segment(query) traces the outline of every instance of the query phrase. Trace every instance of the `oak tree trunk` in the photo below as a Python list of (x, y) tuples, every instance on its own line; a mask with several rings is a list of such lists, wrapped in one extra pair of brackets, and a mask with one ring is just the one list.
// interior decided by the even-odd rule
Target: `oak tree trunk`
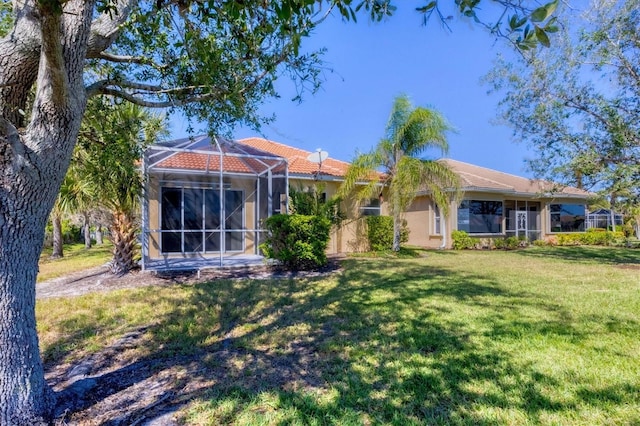
[(54, 214), (52, 217), (52, 245), (52, 253), (51, 258), (55, 259), (60, 258), (64, 256), (63, 250), (64, 242), (62, 231), (61, 216), (58, 214)]
[[(62, 5), (55, 0), (44, 2), (26, 0), (14, 3), (18, 11), (13, 31), (0, 42), (0, 425), (29, 425), (50, 422), (54, 406), (54, 396), (44, 379), (44, 372), (40, 356), (35, 314), (35, 284), (46, 223), (66, 172), (79, 129), (85, 106), (83, 71), (94, 4), (93, 0), (69, 0)], [(35, 94), (30, 114), (24, 114), (29, 93)]]

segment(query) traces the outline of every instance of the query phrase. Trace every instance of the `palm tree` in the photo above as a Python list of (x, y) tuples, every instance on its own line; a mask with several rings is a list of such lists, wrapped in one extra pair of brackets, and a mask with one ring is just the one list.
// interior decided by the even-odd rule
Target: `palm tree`
[(139, 161), (145, 148), (165, 132), (164, 119), (149, 113), (146, 109), (131, 103), (121, 104), (93, 99), (87, 110), (79, 138), (79, 146), (85, 151), (84, 164), (86, 175), (100, 191), (99, 196), (100, 204), (109, 210), (111, 219), (110, 228), (113, 246), (113, 257), (110, 263), (110, 268), (113, 273), (120, 274), (125, 273), (136, 266), (136, 258), (138, 226), (137, 215), (142, 187), (143, 177), (139, 168)]
[[(406, 95), (401, 95), (395, 99), (386, 129), (385, 135), (371, 152), (358, 155), (350, 166), (340, 191), (344, 197), (354, 192), (358, 201), (368, 200), (381, 194), (381, 187), (387, 188), (387, 196), (393, 218), (394, 232), (393, 250), (397, 252), (400, 248), (401, 224), (402, 214), (411, 204), (419, 190), (427, 190), (444, 217), (448, 216), (451, 198), (457, 196), (460, 187), (459, 178), (445, 163), (421, 158), (424, 153), (431, 149), (439, 149), (444, 156), (448, 150), (446, 133), (452, 129), (443, 116), (437, 110), (419, 107), (414, 108)], [(382, 176), (377, 171), (383, 171)]]

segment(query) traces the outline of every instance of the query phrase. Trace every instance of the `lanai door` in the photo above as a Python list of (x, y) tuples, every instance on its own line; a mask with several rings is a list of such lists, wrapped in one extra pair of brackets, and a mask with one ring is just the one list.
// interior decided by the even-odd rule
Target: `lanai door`
[(509, 200), (505, 202), (506, 224), (506, 232), (507, 236), (514, 236), (526, 238), (527, 240), (532, 241), (540, 238), (541, 234), (540, 202)]

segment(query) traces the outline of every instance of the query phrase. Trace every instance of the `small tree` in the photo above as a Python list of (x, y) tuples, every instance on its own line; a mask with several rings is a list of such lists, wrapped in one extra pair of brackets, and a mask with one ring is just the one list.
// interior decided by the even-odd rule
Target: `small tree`
[(136, 252), (138, 229), (137, 215), (143, 182), (139, 164), (144, 149), (165, 132), (162, 119), (151, 114), (141, 107), (134, 104), (121, 104), (100, 100), (93, 100), (90, 104), (84, 121), (74, 159), (76, 166), (82, 170), (83, 179), (91, 185), (99, 189), (98, 202), (110, 212), (110, 228), (113, 247), (113, 257), (110, 263), (110, 268), (113, 273), (120, 274), (125, 273), (136, 266)]
[(340, 196), (334, 196), (327, 199), (325, 191), (325, 185), (321, 183), (315, 184), (306, 190), (302, 188), (290, 188), (289, 193), (290, 207), (291, 213), (305, 215), (313, 215), (328, 218), (332, 225), (339, 227), (341, 223), (345, 218), (344, 212), (340, 209), (340, 204), (342, 200)]
[[(393, 251), (400, 251), (402, 215), (415, 198), (419, 189), (427, 189), (442, 213), (446, 217), (452, 195), (457, 194), (460, 186), (458, 177), (445, 163), (418, 157), (430, 149), (438, 149), (444, 154), (449, 150), (445, 134), (452, 129), (442, 115), (437, 110), (419, 107), (414, 109), (408, 97), (403, 95), (396, 98), (387, 124), (385, 136), (371, 152), (358, 155), (350, 167), (339, 193), (344, 196), (355, 193), (356, 199), (362, 201), (370, 199), (380, 193), (380, 185), (386, 186), (393, 223), (394, 234)], [(376, 171), (380, 168), (384, 169), (381, 179)]]

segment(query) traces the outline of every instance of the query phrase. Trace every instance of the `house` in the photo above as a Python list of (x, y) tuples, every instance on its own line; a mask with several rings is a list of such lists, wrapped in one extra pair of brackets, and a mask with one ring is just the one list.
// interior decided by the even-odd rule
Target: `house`
[(433, 248), (451, 246), (450, 231), (461, 230), (477, 237), (521, 236), (531, 240), (544, 239), (561, 232), (583, 232), (585, 228), (585, 218), (587, 210), (587, 201), (593, 194), (577, 188), (558, 185), (548, 181), (526, 178), (450, 159), (443, 159), (460, 177), (463, 194), (462, 200), (451, 204), (449, 209), (450, 213), (448, 218), (442, 218), (438, 208), (430, 199), (428, 194), (419, 194), (406, 213), (406, 218), (410, 231), (409, 244)]
[[(319, 163), (310, 160), (311, 152), (261, 138), (250, 138), (234, 141), (219, 137), (195, 136), (154, 145), (146, 151), (143, 162), (146, 179), (143, 207), (142, 236), (143, 264), (160, 261), (166, 265), (174, 259), (218, 259), (221, 266), (228, 259), (258, 259), (260, 254), (258, 247), (263, 237), (262, 221), (273, 214), (286, 211), (289, 188), (304, 189), (320, 184), (327, 198), (335, 195), (350, 163), (328, 158)], [(540, 239), (557, 232), (579, 232), (584, 230), (588, 192), (574, 188), (557, 186), (545, 181), (528, 179), (453, 160), (446, 159), (447, 164), (460, 176), (464, 192), (463, 200), (451, 204), (449, 218), (442, 217), (440, 210), (431, 200), (428, 193), (419, 193), (405, 215), (410, 232), (408, 244), (426, 247), (450, 247), (452, 230), (463, 230), (475, 236), (491, 237), (516, 235), (532, 239)], [(333, 231), (328, 249), (330, 253), (348, 252), (363, 249), (361, 216), (389, 214), (381, 196), (357, 208), (346, 202), (343, 206), (349, 218), (342, 227)]]

